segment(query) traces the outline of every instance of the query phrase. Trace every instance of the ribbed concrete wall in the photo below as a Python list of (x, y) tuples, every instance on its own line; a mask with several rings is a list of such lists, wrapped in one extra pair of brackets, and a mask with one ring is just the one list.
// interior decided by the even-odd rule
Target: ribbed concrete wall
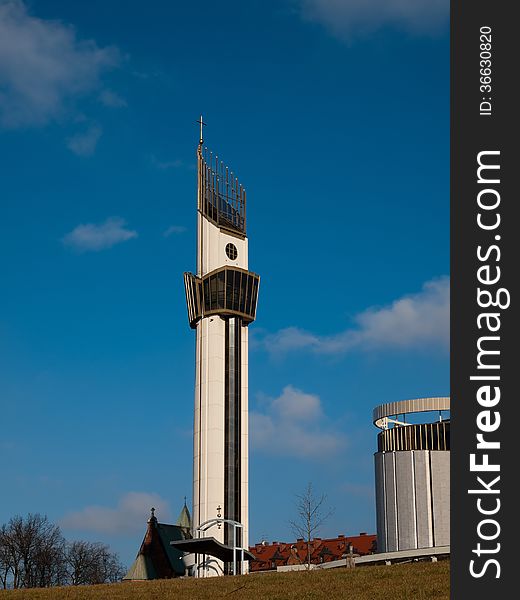
[[(415, 451), (414, 457), (416, 500), (417, 545), (418, 548), (425, 548), (434, 546), (432, 523), (432, 498), (430, 480), (430, 469), (429, 452)], [(449, 453), (446, 453), (449, 458)]]
[(376, 499), (376, 514), (378, 549), (379, 552), (383, 552), (386, 547), (387, 534), (386, 525), (386, 503), (385, 501), (386, 497), (383, 453), (377, 453), (374, 455), (375, 461)]
[(396, 471), (395, 469), (396, 483), (398, 537), (400, 549), (406, 549), (417, 548), (416, 524), (417, 520), (415, 517), (415, 489), (414, 464), (414, 458), (412, 452), (396, 452), (395, 457)]
[(384, 516), (387, 541), (398, 539), (397, 520), (397, 490), (395, 484), (395, 453), (385, 453), (383, 456), (383, 468), (385, 479), (385, 509)]
[(431, 465), (432, 497), (434, 533), (434, 546), (450, 545), (450, 480), (449, 475), (450, 461), (448, 452), (438, 452), (430, 451)]
[(376, 508), (378, 543), (378, 552), (387, 552), (449, 545), (449, 519), (450, 515), (449, 488), (449, 461), (450, 453), (445, 451), (416, 450), (410, 451), (375, 453), (376, 495)]

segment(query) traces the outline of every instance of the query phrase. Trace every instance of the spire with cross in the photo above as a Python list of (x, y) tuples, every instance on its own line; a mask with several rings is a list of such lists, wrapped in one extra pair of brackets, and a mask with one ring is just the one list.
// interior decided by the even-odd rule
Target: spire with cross
[(200, 117), (198, 121), (196, 121), (200, 126), (200, 134), (199, 145), (202, 146), (203, 144), (203, 127), (207, 125), (203, 121), (203, 117), (201, 114)]

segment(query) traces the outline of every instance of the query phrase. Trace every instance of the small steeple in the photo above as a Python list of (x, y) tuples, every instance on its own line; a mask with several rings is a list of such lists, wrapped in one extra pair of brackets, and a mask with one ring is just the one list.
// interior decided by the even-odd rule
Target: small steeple
[(151, 514), (150, 517), (147, 522), (150, 523), (157, 523), (157, 519), (155, 516), (155, 509), (153, 506), (150, 510)]
[(176, 525), (189, 530), (191, 529), (191, 516), (188, 508), (186, 502), (186, 497), (184, 497), (184, 505), (181, 511), (177, 520)]

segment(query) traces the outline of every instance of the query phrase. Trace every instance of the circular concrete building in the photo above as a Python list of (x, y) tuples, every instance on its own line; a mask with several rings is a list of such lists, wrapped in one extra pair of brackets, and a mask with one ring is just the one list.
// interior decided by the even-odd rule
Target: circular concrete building
[(378, 450), (375, 454), (376, 505), (378, 552), (390, 552), (444, 546), (450, 546), (450, 397), (439, 397), (408, 400), (383, 404), (374, 409), (373, 418), (374, 424), (381, 430), (378, 436)]

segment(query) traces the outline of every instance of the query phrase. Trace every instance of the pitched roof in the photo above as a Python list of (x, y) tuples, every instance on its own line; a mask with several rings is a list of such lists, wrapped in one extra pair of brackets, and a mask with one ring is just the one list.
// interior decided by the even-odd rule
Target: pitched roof
[(142, 554), (138, 554), (138, 555), (128, 572), (125, 576), (123, 580), (145, 580), (156, 579), (157, 575), (152, 562), (151, 558)]
[(177, 520), (176, 525), (185, 529), (190, 530), (192, 525), (191, 521), (191, 517), (190, 513), (186, 504), (186, 500)]
[(177, 525), (171, 525), (158, 523), (157, 527), (161, 541), (169, 560), (170, 564), (177, 575), (184, 575), (185, 569), (185, 565), (183, 559), (183, 553), (169, 544), (173, 541), (185, 539), (184, 531)]
[(185, 530), (181, 526), (159, 523), (152, 509), (152, 514), (147, 523), (147, 530), (136, 558), (123, 580), (134, 580), (168, 578), (185, 575), (185, 566), (182, 552), (172, 547), (169, 542), (186, 538)]

